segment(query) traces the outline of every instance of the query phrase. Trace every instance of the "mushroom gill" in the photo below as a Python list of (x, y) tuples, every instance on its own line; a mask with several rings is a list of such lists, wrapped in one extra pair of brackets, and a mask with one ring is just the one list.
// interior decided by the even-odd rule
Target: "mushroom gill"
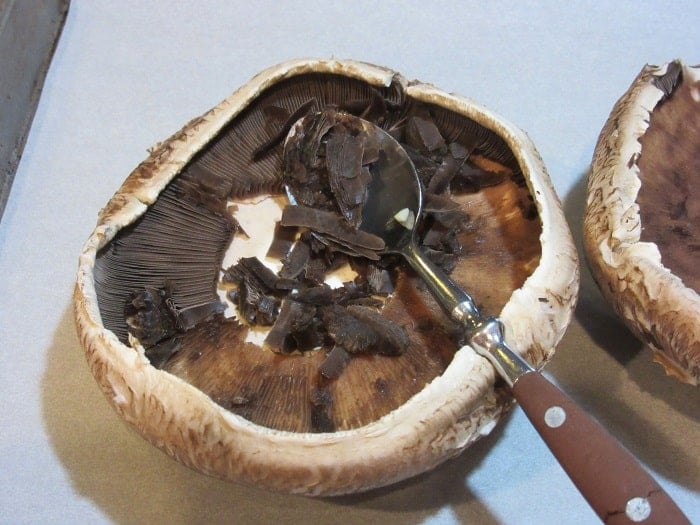
[[(265, 427), (298, 432), (343, 430), (363, 426), (394, 410), (444, 371), (460, 343), (460, 337), (421, 284), (402, 264), (393, 263), (397, 288), (381, 310), (384, 318), (409, 331), (409, 345), (401, 357), (370, 355), (352, 359), (339, 377), (328, 381), (318, 372), (327, 352), (322, 350), (280, 356), (246, 341), (249, 328), (237, 320), (223, 317), (217, 290), (223, 257), (238, 225), (226, 209), (231, 202), (280, 191), (282, 136), (290, 120), (309, 110), (333, 107), (364, 114), (418, 148), (422, 145), (409, 135), (413, 114), (435, 126), (441, 140), (464, 151), (470, 171), (461, 183), (454, 183), (450, 198), (466, 213), (466, 226), (461, 228), (458, 253), (450, 254), (454, 278), (474, 291), (485, 311), (498, 313), (513, 291), (520, 287), (539, 261), (541, 228), (535, 207), (513, 154), (501, 138), (476, 122), (440, 107), (410, 99), (399, 82), (380, 89), (358, 80), (327, 74), (307, 74), (280, 82), (261, 93), (188, 163), (137, 222), (122, 230), (98, 255), (95, 268), (96, 288), (103, 321), (124, 343), (128, 342), (129, 326), (156, 330), (156, 340), (145, 346), (151, 362), (191, 383), (225, 408)], [(141, 312), (139, 319), (125, 318), (125, 303), (143, 302), (143, 290), (159, 290), (172, 309), (171, 330), (162, 329), (166, 313)], [(420, 169), (437, 171), (441, 156), (413, 153)], [(177, 326), (184, 311), (195, 311), (186, 328)], [(496, 258), (496, 266), (485, 261)]]

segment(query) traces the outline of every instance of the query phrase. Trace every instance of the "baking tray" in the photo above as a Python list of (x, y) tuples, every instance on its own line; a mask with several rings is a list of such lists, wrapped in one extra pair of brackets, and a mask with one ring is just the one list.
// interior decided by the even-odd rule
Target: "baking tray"
[(0, 0), (0, 220), (3, 214), (14, 178), (31, 125), (49, 66), (69, 8), (69, 0)]

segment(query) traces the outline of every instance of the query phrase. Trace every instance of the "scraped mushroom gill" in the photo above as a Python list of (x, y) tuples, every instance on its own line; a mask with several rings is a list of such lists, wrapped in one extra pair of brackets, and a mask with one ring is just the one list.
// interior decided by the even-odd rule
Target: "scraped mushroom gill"
[(697, 259), (700, 254), (700, 194), (696, 186), (700, 178), (700, 75), (696, 74), (695, 78), (684, 78), (683, 70), (679, 63), (671, 63), (666, 74), (658, 80), (657, 85), (667, 94), (651, 113), (648, 129), (640, 140), (642, 147), (638, 163), (641, 185), (637, 198), (642, 226), (641, 240), (656, 243), (662, 256), (662, 263), (681, 279), (689, 287), (700, 293), (700, 272), (698, 268)]
[[(175, 177), (139, 220), (123, 230), (98, 254), (95, 271), (97, 292), (103, 323), (125, 343), (140, 342), (152, 364), (184, 379), (225, 408), (263, 426), (297, 432), (323, 432), (362, 427), (400, 406), (446, 369), (460, 343), (460, 335), (419, 280), (397, 256), (377, 256), (377, 247), (361, 242), (322, 242), (303, 221), (294, 226), (276, 225), (273, 243), (258, 258), (229, 252), (248, 234), (235, 217), (244, 202), (283, 201), (283, 142), (292, 125), (304, 115), (329, 108), (359, 116), (388, 130), (409, 151), (427, 194), (420, 240), (428, 254), (475, 297), (483, 312), (496, 314), (539, 263), (541, 227), (537, 212), (513, 153), (498, 135), (464, 116), (407, 97), (400, 82), (377, 88), (362, 81), (329, 74), (305, 74), (280, 81), (259, 95)], [(349, 268), (354, 278), (328, 286), (328, 276), (340, 267)], [(262, 325), (267, 332), (262, 345), (250, 335)], [(343, 220), (355, 213), (345, 203), (335, 214)], [(315, 202), (312, 213), (334, 213)], [(363, 160), (349, 152), (348, 160), (362, 167)], [(233, 256), (234, 264), (224, 265), (223, 260)], [(337, 162), (337, 153), (326, 160)]]

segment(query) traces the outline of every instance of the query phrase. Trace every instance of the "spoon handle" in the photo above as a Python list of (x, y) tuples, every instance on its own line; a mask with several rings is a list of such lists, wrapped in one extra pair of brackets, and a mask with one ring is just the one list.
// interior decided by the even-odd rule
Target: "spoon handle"
[(530, 372), (520, 377), (513, 386), (514, 396), (538, 432), (578, 489), (604, 523), (609, 524), (638, 523), (648, 524), (657, 523), (690, 524), (688, 519), (664, 490), (617, 441), (567, 396), (538, 372)]
[(427, 257), (412, 239), (409, 243), (402, 247), (402, 253), (411, 266), (427, 285), (436, 299), (452, 319), (462, 324), (468, 329), (476, 326), (481, 319), (481, 315), (471, 296), (468, 294)]
[(535, 370), (505, 343), (502, 324), (498, 318), (482, 316), (471, 297), (429, 260), (413, 242), (402, 250), (410, 265), (426, 283), (435, 297), (450, 316), (465, 327), (470, 344), (476, 352), (488, 359), (511, 388), (515, 397), (533, 425), (575, 485), (603, 522), (607, 524), (652, 523), (686, 524), (690, 522), (666, 492), (612, 436), (567, 396)]

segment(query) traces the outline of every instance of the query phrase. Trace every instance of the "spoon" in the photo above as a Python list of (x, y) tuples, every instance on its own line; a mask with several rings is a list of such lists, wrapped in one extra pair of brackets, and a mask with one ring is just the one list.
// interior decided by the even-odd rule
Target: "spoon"
[[(434, 296), (448, 315), (463, 327), (470, 347), (487, 359), (512, 390), (514, 396), (538, 432), (578, 489), (604, 523), (689, 523), (688, 519), (664, 490), (615, 439), (569, 398), (508, 346), (505, 340), (503, 324), (498, 318), (482, 315), (471, 296), (426, 257), (417, 244), (415, 233), (422, 214), (423, 192), (415, 167), (405, 150), (391, 135), (372, 123), (359, 118), (343, 114), (343, 120), (361, 128), (366, 135), (366, 141), (376, 147), (379, 153), (369, 169), (371, 174), (359, 229), (384, 239), (384, 253), (400, 253), (412, 268), (425, 282)], [(318, 117), (318, 113), (303, 118), (293, 126), (287, 139), (300, 131), (304, 119)], [(296, 202), (293, 190), (287, 185), (287, 192), (292, 203)]]

